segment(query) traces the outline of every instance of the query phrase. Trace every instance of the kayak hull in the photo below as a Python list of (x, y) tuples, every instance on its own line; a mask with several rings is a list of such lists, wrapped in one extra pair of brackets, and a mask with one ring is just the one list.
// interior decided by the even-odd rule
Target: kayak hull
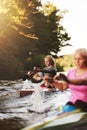
[[(50, 116), (46, 118), (41, 121), (36, 123), (37, 124), (33, 124), (30, 126), (28, 126), (20, 130), (65, 130), (63, 129), (69, 130), (73, 130), (73, 128), (77, 128), (78, 126), (80, 127), (85, 124), (87, 124), (87, 113), (85, 112), (81, 112), (80, 109), (78, 109), (70, 112), (59, 114), (58, 115)], [(79, 130), (81, 129), (76, 129)], [(85, 128), (84, 130), (86, 130)]]
[[(21, 89), (19, 92), (19, 96), (22, 97), (27, 96), (25, 95), (30, 95), (36, 90), (33, 88), (24, 88), (26, 89)], [(55, 92), (59, 91), (57, 90), (59, 89), (51, 88), (51, 89), (44, 87), (40, 86), (41, 90), (46, 93)]]
[(27, 95), (31, 95), (34, 91), (34, 89), (26, 89), (24, 90), (20, 90), (19, 93), (20, 97), (23, 97)]

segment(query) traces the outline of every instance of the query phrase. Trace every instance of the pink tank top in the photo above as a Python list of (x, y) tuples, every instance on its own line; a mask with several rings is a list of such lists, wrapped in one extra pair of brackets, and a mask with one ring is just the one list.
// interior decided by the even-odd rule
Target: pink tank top
[[(87, 104), (87, 85), (69, 85), (69, 86), (71, 93), (70, 98), (70, 102), (74, 103), (77, 101), (75, 100), (80, 100), (86, 102)], [(82, 79), (87, 78), (87, 71), (83, 74), (79, 76), (76, 76), (76, 68), (74, 69), (72, 69), (68, 72), (67, 77), (73, 79)]]

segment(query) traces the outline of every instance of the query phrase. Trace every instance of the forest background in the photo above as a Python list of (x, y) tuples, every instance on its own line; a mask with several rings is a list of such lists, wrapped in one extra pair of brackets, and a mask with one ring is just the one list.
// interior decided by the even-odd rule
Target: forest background
[(61, 20), (63, 20), (64, 16), (68, 11), (66, 10), (61, 10), (56, 8), (53, 4), (49, 2), (43, 5), (42, 6), (41, 0), (0, 0), (0, 79), (12, 79), (10, 80), (22, 78), (24, 72), (30, 70), (35, 66), (45, 67), (44, 66), (44, 56), (48, 54), (50, 54), (54, 57), (57, 64), (57, 70), (60, 71), (67, 71), (68, 69), (69, 68), (74, 66), (73, 61), (73, 55), (67, 55), (59, 57), (57, 52), (60, 52), (62, 47), (69, 46), (70, 46), (69, 41), (71, 38), (67, 32), (64, 28), (61, 23)]

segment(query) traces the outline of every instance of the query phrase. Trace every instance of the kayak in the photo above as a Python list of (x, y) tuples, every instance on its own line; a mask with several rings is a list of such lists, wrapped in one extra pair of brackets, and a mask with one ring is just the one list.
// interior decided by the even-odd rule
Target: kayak
[[(70, 107), (69, 111), (64, 110), (64, 113), (63, 111), (61, 112), (58, 111), (58, 112), (50, 116), (49, 116), (41, 121), (36, 123), (37, 124), (30, 125), (32, 126), (27, 126), (27, 127), (20, 130), (63, 130), (65, 129), (68, 130), (74, 130), (72, 129), (77, 127), (75, 126), (81, 126), (83, 122), (84, 125), (84, 123), (87, 124), (87, 113), (85, 112), (81, 112), (81, 110), (79, 109), (77, 109)], [(67, 107), (66, 105), (64, 109), (68, 108)]]
[(28, 88), (30, 89), (22, 89), (19, 91), (19, 95), (20, 97), (24, 97), (24, 96), (32, 94), (34, 91), (34, 89), (32, 88)]
[[(71, 113), (65, 114), (61, 116), (57, 119), (45, 125), (38, 129), (41, 130), (39, 129), (46, 130), (52, 130), (50, 129), (55, 130), (64, 130), (64, 129), (68, 130), (72, 130), (76, 129), (77, 130), (78, 125), (80, 128), (83, 122), (83, 126), (86, 122), (87, 123), (87, 113), (83, 112), (78, 112), (80, 113), (77, 112), (75, 113)], [(87, 128), (87, 127), (86, 125), (86, 129), (83, 130), (86, 130)], [(86, 121), (85, 120), (86, 118)]]
[[(36, 90), (32, 87), (30, 88), (24, 88), (19, 91), (19, 96), (22, 97), (27, 96), (25, 95), (30, 95)], [(59, 89), (51, 88), (51, 89), (44, 87), (40, 87), (43, 92), (48, 93), (53, 92), (57, 92), (58, 90)]]
[[(34, 80), (34, 85), (30, 83), (33, 83), (33, 82), (29, 82), (29, 80), (27, 79), (24, 82), (23, 88), (21, 90), (19, 90), (19, 95), (20, 97), (23, 97), (27, 95), (31, 95), (32, 93), (35, 92), (35, 87), (37, 87), (37, 86), (35, 86), (35, 83), (37, 84), (38, 83), (42, 82), (42, 84), (39, 84), (39, 86), (38, 87), (40, 87), (41, 91), (48, 93), (47, 92), (57, 92), (58, 90), (57, 88), (52, 87), (50, 84), (49, 87), (45, 87), (43, 82), (42, 82), (42, 80), (40, 80), (41, 79), (40, 76), (39, 79), (37, 78), (32, 80)], [(33, 75), (37, 77), (36, 75)], [(35, 82), (35, 80), (37, 81)], [(35, 86), (35, 87), (34, 87)]]

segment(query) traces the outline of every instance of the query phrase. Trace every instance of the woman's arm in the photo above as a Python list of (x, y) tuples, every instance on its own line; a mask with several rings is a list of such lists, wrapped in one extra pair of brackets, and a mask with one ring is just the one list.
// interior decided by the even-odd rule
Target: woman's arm
[(87, 85), (87, 79), (68, 79), (70, 84), (81, 85)]
[(54, 76), (54, 78), (52, 78), (46, 75), (46, 76), (43, 77), (43, 79), (44, 81), (52, 84), (52, 87), (53, 85), (56, 89), (57, 88), (62, 91), (67, 89), (68, 87), (68, 83), (64, 81), (60, 80), (58, 80), (58, 75)]
[(55, 88), (57, 88), (62, 91), (67, 89), (68, 87), (68, 83), (64, 81), (55, 81), (57, 80), (53, 81), (53, 83), (52, 83)]
[(71, 79), (67, 78), (64, 74), (60, 74), (59, 77), (60, 79), (68, 83), (69, 84), (82, 85), (87, 85), (87, 78), (83, 79)]

